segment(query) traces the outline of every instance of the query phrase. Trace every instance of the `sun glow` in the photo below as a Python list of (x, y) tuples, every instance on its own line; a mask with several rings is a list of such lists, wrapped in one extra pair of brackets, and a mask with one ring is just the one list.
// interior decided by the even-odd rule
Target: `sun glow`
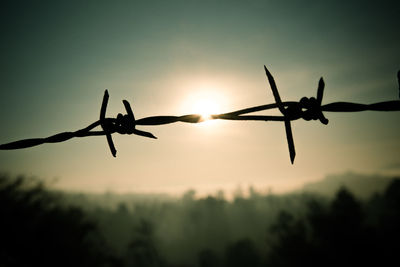
[(214, 99), (208, 98), (201, 98), (203, 99), (198, 99), (194, 104), (193, 110), (194, 108), (195, 113), (201, 115), (203, 121), (209, 120), (211, 119), (211, 115), (216, 114), (218, 114), (220, 111), (218, 103)]
[(207, 88), (202, 88), (202, 90), (198, 90), (190, 94), (185, 102), (185, 106), (183, 107), (185, 110), (184, 112), (188, 113), (197, 114), (201, 115), (202, 121), (207, 121), (211, 119), (211, 115), (221, 113), (224, 105), (225, 99), (220, 92), (215, 89)]

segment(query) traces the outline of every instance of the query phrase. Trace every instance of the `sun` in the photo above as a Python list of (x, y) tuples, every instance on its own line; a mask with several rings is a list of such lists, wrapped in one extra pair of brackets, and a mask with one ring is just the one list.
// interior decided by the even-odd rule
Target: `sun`
[(226, 111), (227, 103), (227, 97), (226, 91), (222, 85), (210, 83), (200, 82), (195, 83), (191, 82), (195, 85), (188, 86), (189, 90), (186, 91), (186, 95), (183, 99), (181, 109), (183, 114), (196, 114), (201, 115), (201, 125), (212, 125), (218, 122), (212, 119), (212, 115), (224, 113), (222, 111)]
[(199, 99), (198, 99), (194, 102), (193, 111), (197, 114), (201, 115), (202, 121), (210, 120), (211, 119), (211, 115), (220, 113), (220, 107), (217, 99), (204, 97)]

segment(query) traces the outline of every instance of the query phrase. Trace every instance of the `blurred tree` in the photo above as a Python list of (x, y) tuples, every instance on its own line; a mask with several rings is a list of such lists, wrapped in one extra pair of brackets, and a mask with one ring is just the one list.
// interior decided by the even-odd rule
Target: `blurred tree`
[(200, 252), (198, 257), (199, 263), (199, 267), (220, 267), (221, 265), (220, 261), (216, 253), (213, 251), (209, 249), (205, 249), (201, 251)]
[(145, 220), (141, 220), (138, 227), (137, 226), (135, 230), (133, 239), (128, 246), (127, 252), (125, 256), (125, 263), (127, 267), (156, 267), (161, 266), (161, 260), (156, 249), (154, 245), (153, 236), (153, 226), (150, 222)]
[(81, 210), (75, 207), (64, 206), (57, 195), (46, 191), (43, 185), (39, 183), (29, 183), (27, 179), (20, 177), (12, 179), (2, 174), (0, 178), (0, 266), (118, 266), (119, 261), (110, 255), (95, 224), (87, 219)]
[(277, 243), (273, 245), (268, 257), (268, 266), (373, 266), (378, 263), (377, 250), (375, 245), (377, 241), (373, 230), (365, 224), (365, 215), (361, 205), (350, 192), (343, 188), (338, 191), (335, 198), (329, 207), (324, 207), (316, 201), (311, 201), (308, 206), (308, 211), (304, 217), (295, 219), (291, 214), (284, 212), (280, 214), (276, 223), (270, 230), (277, 239)]
[(183, 194), (182, 199), (182, 201), (185, 202), (191, 202), (195, 200), (196, 192), (196, 191), (192, 189), (187, 191)]
[(399, 244), (400, 236), (400, 178), (397, 178), (389, 185), (382, 198), (378, 203), (378, 211), (379, 209), (378, 218), (378, 238), (379, 246), (381, 257), (381, 261), (384, 265), (388, 265), (394, 262), (398, 261), (398, 253), (400, 250), (400, 242)]
[(261, 262), (261, 258), (258, 252), (253, 243), (250, 239), (243, 239), (234, 243), (227, 247), (226, 253), (226, 257), (225, 266), (228, 267), (243, 267), (248, 266), (255, 267), (260, 266)]

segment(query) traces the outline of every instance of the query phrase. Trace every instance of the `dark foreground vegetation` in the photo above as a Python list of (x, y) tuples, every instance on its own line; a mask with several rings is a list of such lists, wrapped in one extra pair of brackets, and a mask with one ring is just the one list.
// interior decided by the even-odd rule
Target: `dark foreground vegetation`
[(179, 199), (151, 200), (121, 203), (114, 208), (93, 204), (83, 195), (71, 205), (71, 196), (46, 190), (40, 183), (21, 178), (12, 178), (2, 175), (0, 181), (0, 266), (131, 266), (168, 267), (179, 266), (220, 267), (297, 266), (388, 266), (398, 262), (400, 231), (400, 179), (393, 179), (385, 191), (361, 201), (343, 187), (332, 199), (308, 194), (296, 194), (279, 196), (259, 194), (251, 189), (249, 197), (237, 196), (231, 203), (225, 200), (222, 193), (214, 197), (196, 199), (192, 190)]

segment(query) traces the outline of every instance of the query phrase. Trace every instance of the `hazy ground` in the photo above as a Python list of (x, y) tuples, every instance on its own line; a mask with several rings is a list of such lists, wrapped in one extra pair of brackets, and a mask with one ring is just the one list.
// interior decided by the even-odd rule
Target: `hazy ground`
[(0, 266), (240, 266), (338, 266), (381, 265), (395, 258), (395, 252), (399, 247), (397, 240), (400, 235), (400, 180), (394, 178), (362, 175), (347, 173), (342, 175), (330, 176), (320, 182), (305, 186), (304, 190), (285, 195), (261, 194), (253, 188), (237, 193), (232, 200), (227, 201), (222, 191), (212, 196), (197, 199), (195, 191), (189, 191), (179, 198), (165, 195), (105, 194), (97, 195), (64, 193), (51, 191), (28, 179), (0, 176), (1, 233)]

